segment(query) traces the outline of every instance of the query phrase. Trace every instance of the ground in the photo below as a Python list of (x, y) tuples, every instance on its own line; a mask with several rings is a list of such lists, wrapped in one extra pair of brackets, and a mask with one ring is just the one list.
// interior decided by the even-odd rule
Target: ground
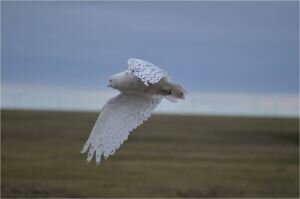
[(234, 117), (188, 116), (155, 115), (147, 122), (132, 133), (129, 138), (114, 155), (103, 161), (98, 168), (93, 161), (86, 165), (86, 154), (82, 155), (80, 151), (88, 136), (99, 113), (35, 111), (22, 111), (2, 110), (1, 137), (2, 197), (107, 197), (248, 197), (275, 198), (299, 197), (299, 140), (298, 119)]

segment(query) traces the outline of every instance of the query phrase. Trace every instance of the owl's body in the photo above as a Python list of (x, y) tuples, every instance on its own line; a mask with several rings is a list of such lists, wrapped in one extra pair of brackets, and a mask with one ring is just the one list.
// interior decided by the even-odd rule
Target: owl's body
[[(165, 96), (169, 101), (176, 102), (176, 98), (183, 99), (184, 99), (184, 89), (180, 86), (172, 83), (168, 81), (169, 77), (167, 76), (163, 77), (157, 82), (153, 84), (150, 83), (149, 82), (147, 86), (141, 79), (136, 76), (131, 72), (127, 70), (116, 74), (112, 76), (109, 82), (108, 86), (118, 90), (123, 93), (132, 93), (150, 95), (158, 95)], [(178, 93), (174, 92), (178, 91)]]
[(84, 153), (89, 149), (87, 161), (89, 162), (95, 154), (97, 164), (100, 164), (102, 154), (106, 158), (114, 153), (117, 148), (127, 139), (130, 132), (141, 124), (150, 117), (152, 111), (154, 110), (164, 97), (170, 101), (175, 102), (179, 99), (184, 99), (185, 91), (181, 86), (169, 82), (169, 77), (167, 73), (161, 69), (150, 63), (139, 59), (128, 59), (128, 70), (122, 72), (114, 75), (110, 79), (108, 85), (109, 86), (120, 91), (120, 94), (112, 98), (104, 105), (91, 133), (81, 152)]
[(144, 84), (140, 79), (133, 74), (126, 70), (120, 73), (113, 75), (110, 80), (108, 86), (118, 90), (123, 93), (142, 93), (146, 94), (149, 90), (149, 87)]

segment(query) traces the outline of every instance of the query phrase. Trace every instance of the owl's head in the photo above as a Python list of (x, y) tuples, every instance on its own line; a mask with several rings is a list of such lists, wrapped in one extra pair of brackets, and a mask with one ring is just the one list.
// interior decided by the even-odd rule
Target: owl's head
[(127, 71), (123, 71), (123, 72), (115, 74), (116, 75), (112, 75), (108, 81), (107, 86), (121, 91), (124, 86), (126, 86), (127, 76)]

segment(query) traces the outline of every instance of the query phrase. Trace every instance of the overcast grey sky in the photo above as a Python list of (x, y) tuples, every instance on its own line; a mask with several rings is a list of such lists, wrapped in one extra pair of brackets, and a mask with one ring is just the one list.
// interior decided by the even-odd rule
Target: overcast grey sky
[(298, 116), (299, 40), (299, 2), (260, 2), (256, 1), (242, 2), (234, 1), (216, 2), (62, 2), (18, 2), (1, 2), (1, 36), (2, 108), (22, 108), (88, 110), (99, 110), (106, 100), (115, 95), (105, 85), (110, 75), (123, 70), (127, 67), (127, 59), (133, 57), (145, 59), (167, 70), (172, 76), (174, 81), (183, 85), (189, 92), (187, 99), (175, 105), (163, 101), (157, 111), (173, 113), (270, 115), (275, 116)]
[(241, 2), (233, 1), (231, 2), (1, 2), (2, 54), (2, 84), (17, 84), (39, 85), (64, 88), (97, 90), (105, 87), (107, 79), (110, 75), (125, 69), (127, 65), (127, 59), (133, 57), (145, 59), (167, 70), (175, 81), (185, 86), (189, 91), (208, 92), (282, 93), (298, 93), (299, 65), (298, 59), (299, 31), (299, 2)]

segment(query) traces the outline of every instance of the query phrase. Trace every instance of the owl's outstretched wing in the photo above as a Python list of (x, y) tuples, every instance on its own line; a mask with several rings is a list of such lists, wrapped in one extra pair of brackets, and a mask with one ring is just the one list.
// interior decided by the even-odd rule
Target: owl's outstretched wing
[(87, 160), (88, 162), (91, 161), (94, 155), (96, 156), (96, 162), (99, 166), (101, 159), (102, 154), (105, 159), (110, 155), (114, 154), (115, 150), (119, 148), (122, 143), (127, 139), (130, 132), (141, 124), (150, 117), (151, 113), (157, 106), (160, 102), (162, 98), (161, 96), (153, 95), (131, 94), (127, 94), (121, 93), (108, 101), (104, 106), (96, 122), (88, 139), (82, 149), (81, 153), (85, 153), (89, 149)]
[(168, 78), (168, 76), (167, 72), (163, 70), (151, 63), (140, 59), (138, 59), (132, 58), (128, 60), (128, 70), (132, 73), (137, 77), (147, 86), (150, 84), (154, 84), (158, 82), (163, 78)]

